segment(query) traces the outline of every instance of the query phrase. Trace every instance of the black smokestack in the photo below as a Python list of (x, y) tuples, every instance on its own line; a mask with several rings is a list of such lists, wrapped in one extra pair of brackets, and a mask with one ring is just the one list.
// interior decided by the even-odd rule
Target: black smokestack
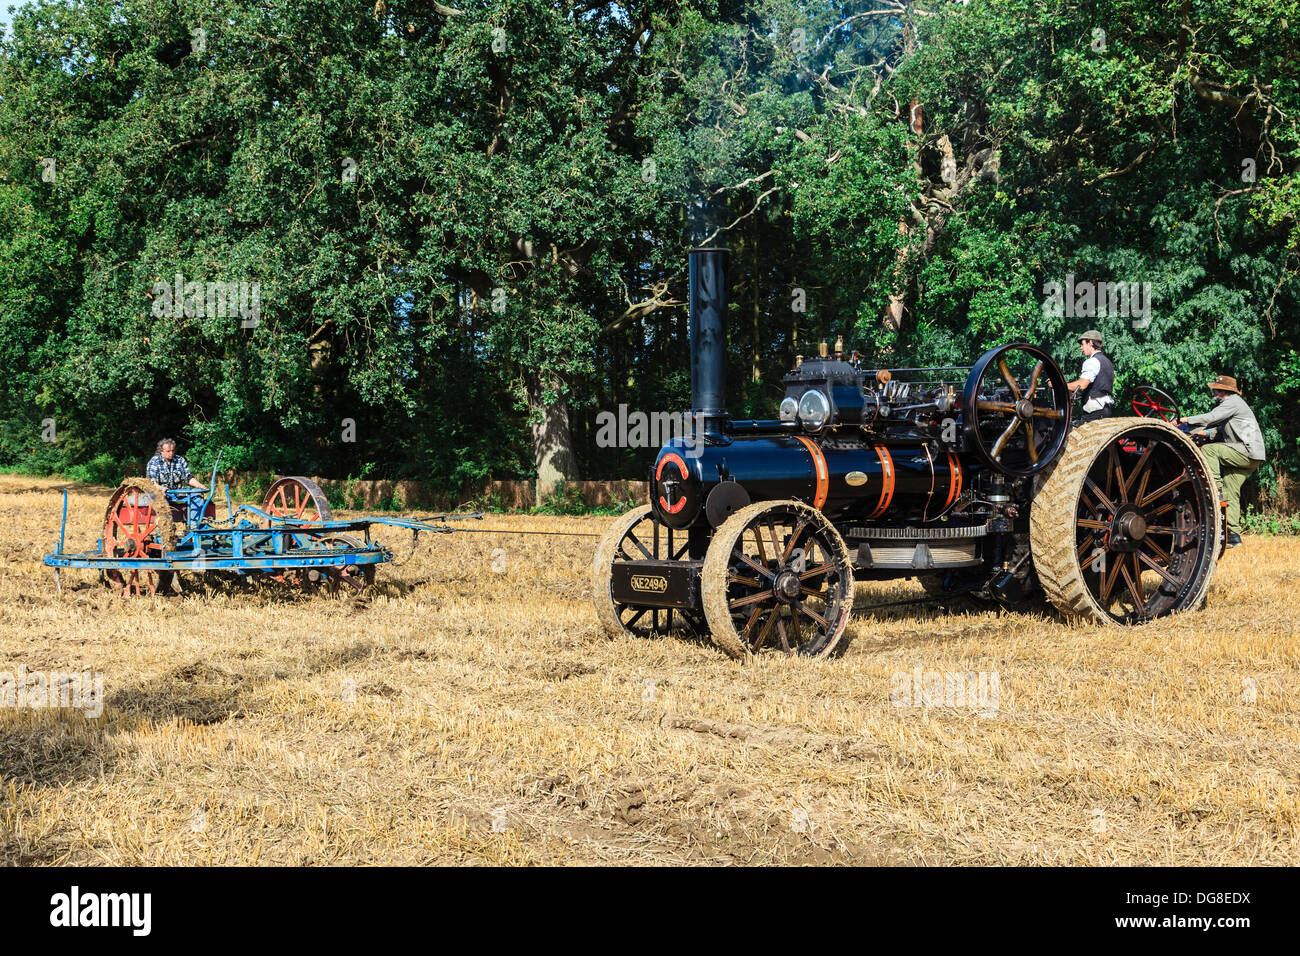
[(689, 326), (691, 359), (692, 415), (706, 433), (721, 432), (727, 419), (725, 404), (725, 364), (727, 339), (726, 326), (727, 304), (725, 266), (728, 250), (724, 248), (696, 248), (689, 251)]

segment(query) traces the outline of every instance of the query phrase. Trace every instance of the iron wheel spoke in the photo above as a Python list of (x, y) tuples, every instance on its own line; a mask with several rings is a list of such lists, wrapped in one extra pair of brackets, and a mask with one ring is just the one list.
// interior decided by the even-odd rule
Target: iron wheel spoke
[[(1123, 502), (1127, 500), (1127, 485), (1119, 462), (1116, 445), (1111, 444), (1108, 449), (1109, 464), (1114, 476), (1118, 491), (1117, 500)], [(1110, 487), (1109, 475), (1106, 487)]]
[(833, 565), (828, 562), (817, 567), (804, 572), (798, 576), (799, 582), (807, 581), (814, 577), (821, 576), (823, 577), (833, 569)]
[(737, 548), (733, 552), (733, 556), (748, 566), (759, 574), (762, 578), (773, 579), (774, 575), (771, 571), (759, 565)]
[[(777, 626), (780, 637), (783, 650), (789, 653), (791, 649), (785, 627), (785, 619), (781, 618), (778, 622)], [(795, 626), (797, 631), (797, 623)]]
[(641, 552), (647, 560), (655, 560), (656, 556), (646, 549), (637, 536), (634, 531), (629, 531), (623, 541), (631, 541)]
[[(759, 558), (763, 565), (767, 565), (769, 561), (763, 540), (762, 529), (758, 524), (751, 526), (753, 531)], [(744, 534), (742, 531), (741, 538), (743, 544)]]
[(1016, 418), (1000, 436), (994, 444), (990, 452), (991, 456), (996, 460), (1000, 460), (1000, 457), (1006, 443), (1015, 431), (1021, 424), (1021, 420)]
[(1185, 470), (1181, 475), (1162, 486), (1154, 491), (1149, 493), (1144, 497), (1138, 501), (1139, 507), (1143, 507), (1171, 491), (1183, 483), (1189, 480), (1188, 474)]
[(812, 620), (816, 622), (829, 633), (831, 626), (829, 620), (811, 609), (801, 602), (797, 606), (798, 611), (804, 613)]
[(1103, 571), (1101, 575), (1101, 583), (1103, 587), (1100, 597), (1100, 600), (1103, 605), (1108, 606), (1112, 590), (1119, 577), (1119, 572), (1123, 564), (1122, 559), (1112, 562), (1109, 572)]
[(778, 537), (774, 521), (770, 519), (767, 524), (770, 534), (774, 557), (782, 551), (778, 542)]
[(1141, 617), (1146, 618), (1146, 600), (1140, 585), (1140, 574), (1138, 582), (1134, 582), (1134, 577), (1130, 573), (1126, 562), (1121, 559), (1118, 563), (1128, 590), (1134, 601), (1135, 612)]
[(1146, 564), (1149, 568), (1159, 573), (1162, 578), (1168, 583), (1174, 586), (1178, 586), (1182, 583), (1163, 567), (1143, 552), (1139, 550), (1135, 553), (1139, 561)]
[(791, 555), (802, 534), (810, 524), (807, 518), (801, 517), (793, 532), (782, 556), (779, 561), (783, 566), (788, 564)]
[(781, 617), (779, 607), (769, 616), (765, 625), (753, 645), (753, 649), (756, 653), (763, 646), (770, 635), (775, 625)]
[(1128, 490), (1133, 488), (1141, 475), (1141, 482), (1137, 486), (1137, 492), (1129, 497), (1139, 501), (1144, 492), (1149, 475), (1148, 465), (1156, 448), (1154, 442), (1149, 442), (1147, 446), (1130, 472), (1127, 484)]
[(791, 622), (795, 640), (797, 644), (803, 644), (803, 639), (798, 619), (798, 613), (792, 610), (792, 612), (789, 619)]
[(1043, 369), (1043, 363), (1040, 359), (1035, 365), (1032, 371), (1029, 383), (1024, 397), (1031, 400), (1036, 391), (1041, 373)]
[(770, 591), (765, 590), (749, 596), (728, 600), (728, 606), (730, 610), (734, 611), (738, 609), (771, 600), (775, 600), (775, 595)]
[(1154, 557), (1159, 559), (1167, 564), (1172, 562), (1172, 555), (1162, 547), (1149, 538), (1143, 540), (1142, 545), (1151, 548), (1155, 552)]
[(1084, 556), (1092, 546), (1096, 538), (1095, 534), (1090, 534), (1084, 540), (1082, 544), (1076, 549), (1077, 559), (1082, 564)]
[(1010, 371), (1005, 358), (999, 358), (998, 367), (1004, 379), (1011, 389), (1014, 397), (1017, 401), (1021, 399), (1022, 395), (1017, 381)]
[(1113, 513), (1116, 509), (1116, 505), (1106, 493), (1102, 491), (1091, 477), (1085, 478), (1085, 485), (1097, 498), (1105, 509)]

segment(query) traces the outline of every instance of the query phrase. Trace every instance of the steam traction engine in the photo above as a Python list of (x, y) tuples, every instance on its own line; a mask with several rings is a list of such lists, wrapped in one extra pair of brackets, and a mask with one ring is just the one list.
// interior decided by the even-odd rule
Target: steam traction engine
[(826, 348), (785, 375), (786, 393), (775, 420), (732, 421), (724, 409), (725, 249), (695, 249), (690, 254), (689, 298), (694, 435), (672, 440), (660, 450), (650, 475), (651, 502), (616, 519), (599, 543), (591, 574), (598, 616), (611, 633), (707, 632), (720, 648), (738, 658), (767, 647), (814, 656), (843, 651), (856, 579), (916, 577), (931, 594), (970, 594), (1006, 604), (1044, 598), (1065, 615), (1103, 623), (1138, 624), (1202, 604), (1218, 558), (1222, 518), (1216, 488), (1202, 453), (1188, 437), (1158, 417), (1112, 418), (1071, 429), (1071, 402), (1064, 375), (1048, 354), (1024, 342), (991, 348), (970, 368), (869, 369)]

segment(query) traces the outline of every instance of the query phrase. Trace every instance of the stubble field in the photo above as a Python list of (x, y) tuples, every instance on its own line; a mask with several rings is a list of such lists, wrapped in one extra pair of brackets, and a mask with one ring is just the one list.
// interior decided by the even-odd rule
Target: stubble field
[[(105, 713), (90, 721), (77, 711), (0, 707), (0, 864), (845, 863), (868, 864), (1276, 864), (1300, 863), (1300, 542), (1250, 537), (1221, 561), (1206, 610), (1135, 629), (1069, 625), (1050, 615), (910, 606), (856, 615), (844, 657), (813, 662), (768, 655), (743, 666), (696, 640), (608, 640), (597, 627), (587, 577), (596, 538), (511, 534), (523, 530), (598, 534), (611, 519), (488, 516), (473, 534), (425, 536), (408, 564), (380, 567), (377, 587), (365, 598), (340, 600), (254, 586), (125, 601), (102, 588), (90, 572), (64, 572), (62, 597), (39, 559), (57, 543), (61, 482), (0, 475), (0, 672), (103, 671)], [(890, 696), (915, 673), (996, 673), (997, 708), (897, 706)], [(93, 548), (110, 488), (71, 485), (69, 549)], [(917, 583), (858, 585), (859, 606), (921, 596)], [(409, 535), (375, 532), (404, 557)], [(504, 550), (504, 571), (493, 571), (495, 549)]]

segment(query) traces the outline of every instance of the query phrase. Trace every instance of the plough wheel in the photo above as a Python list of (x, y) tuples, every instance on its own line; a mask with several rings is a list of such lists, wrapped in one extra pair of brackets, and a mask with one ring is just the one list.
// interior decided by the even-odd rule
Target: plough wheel
[(260, 509), (274, 516), (290, 518), (306, 523), (331, 520), (333, 516), (325, 494), (316, 483), (305, 477), (292, 476), (277, 479), (266, 493)]
[(703, 605), (713, 641), (730, 656), (739, 659), (768, 647), (808, 656), (825, 656), (843, 651), (854, 596), (853, 566), (847, 547), (838, 532), (818, 510), (796, 501), (770, 501), (751, 504), (734, 513), (717, 529), (706, 554), (702, 578)]
[(1126, 419), (1100, 420), (1076, 431), (1032, 502), (1030, 529), (1033, 565), (1049, 600), (1064, 616), (1109, 624), (1139, 624), (1167, 614), (1196, 609), (1204, 602), (1216, 565), (1221, 519), (1217, 490), (1203, 454), (1187, 436), (1159, 419)]
[(684, 559), (689, 536), (683, 531), (673, 532), (655, 521), (648, 504), (634, 509), (614, 520), (598, 543), (591, 571), (593, 597), (598, 619), (603, 629), (611, 636), (627, 635), (641, 637), (662, 635), (678, 629), (701, 635), (706, 628), (698, 614), (679, 610), (637, 608), (615, 602), (611, 591), (612, 569), (616, 561)]
[[(374, 584), (376, 573), (376, 564), (342, 565), (307, 570), (303, 577), (309, 589), (322, 587), (331, 597), (350, 596), (362, 593)], [(350, 535), (338, 533), (315, 537), (313, 541), (328, 547), (362, 548), (364, 543)]]
[[(296, 522), (306, 524), (332, 520), (332, 510), (324, 493), (314, 481), (300, 475), (278, 478), (268, 489), (260, 509), (272, 516), (292, 519)], [(313, 578), (298, 569), (288, 569), (272, 573), (273, 580), (311, 591), (315, 590)], [(311, 540), (316, 540), (315, 536), (304, 536)]]
[[(164, 491), (158, 484), (147, 478), (126, 478), (111, 495), (106, 511), (103, 539), (103, 553), (108, 556), (126, 558), (155, 558), (176, 547), (175, 525)], [(171, 585), (173, 572), (156, 572), (146, 569), (125, 568), (106, 570), (105, 583), (125, 597), (152, 594)]]

